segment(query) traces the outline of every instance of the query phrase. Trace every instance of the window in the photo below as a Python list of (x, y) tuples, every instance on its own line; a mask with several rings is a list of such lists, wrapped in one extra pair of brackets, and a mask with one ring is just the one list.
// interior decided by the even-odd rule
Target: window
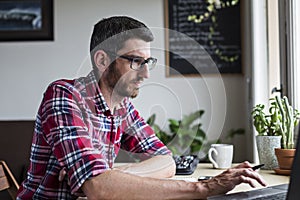
[(299, 109), (300, 107), (300, 100), (299, 95), (300, 83), (299, 78), (300, 68), (299, 66), (300, 62), (299, 58), (300, 48), (300, 40), (299, 36), (300, 32), (299, 28), (300, 18), (300, 5), (299, 1), (295, 0), (279, 0), (279, 16), (280, 20), (279, 24), (280, 30), (280, 57), (281, 77), (281, 81), (283, 88), (283, 94), (288, 96), (291, 101), (292, 105)]
[(279, 25), (280, 29), (280, 59), (281, 81), (283, 90), (283, 94), (288, 96), (290, 100), (292, 105), (300, 111), (300, 91), (300, 61), (299, 57), (300, 49), (300, 40), (299, 36), (300, 32), (300, 25), (299, 27), (300, 19), (300, 2), (297, 0), (278, 0), (279, 6), (280, 7), (279, 12), (280, 21)]

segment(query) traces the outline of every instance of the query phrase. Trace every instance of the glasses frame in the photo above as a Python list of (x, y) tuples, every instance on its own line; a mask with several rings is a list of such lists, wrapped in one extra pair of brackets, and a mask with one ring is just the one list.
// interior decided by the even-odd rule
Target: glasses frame
[[(150, 57), (147, 59), (145, 59), (141, 57), (134, 57), (122, 55), (119, 55), (113, 52), (107, 52), (110, 54), (118, 58), (122, 58), (127, 60), (130, 61), (130, 68), (136, 71), (138, 71), (142, 69), (145, 65), (146, 64), (148, 64), (151, 60), (153, 64), (152, 65), (148, 65), (148, 69), (151, 70), (156, 67), (157, 60), (156, 58)], [(139, 64), (139, 68), (134, 68), (133, 65), (134, 62), (139, 62), (142, 64)]]

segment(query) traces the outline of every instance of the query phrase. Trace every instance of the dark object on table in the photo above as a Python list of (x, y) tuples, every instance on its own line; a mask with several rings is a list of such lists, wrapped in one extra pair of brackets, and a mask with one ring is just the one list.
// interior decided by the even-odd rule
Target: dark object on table
[(189, 175), (193, 173), (197, 167), (197, 166), (199, 162), (199, 158), (197, 156), (193, 155), (184, 155), (182, 156), (173, 156), (174, 159), (176, 164), (176, 175)]

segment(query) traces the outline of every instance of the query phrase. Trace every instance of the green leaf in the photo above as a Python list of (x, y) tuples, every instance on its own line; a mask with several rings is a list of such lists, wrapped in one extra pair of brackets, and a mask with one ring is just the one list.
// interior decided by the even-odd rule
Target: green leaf
[(149, 119), (145, 122), (151, 126), (153, 126), (155, 121), (156, 116), (157, 115), (153, 114), (148, 118)]
[(188, 127), (196, 120), (200, 118), (201, 118), (201, 117), (204, 113), (204, 111), (202, 110), (198, 110), (200, 111), (197, 111), (189, 115), (183, 117), (182, 122), (182, 126), (184, 127)]
[(200, 119), (204, 112), (203, 110), (199, 110), (194, 112), (189, 115), (184, 116), (182, 120), (168, 119), (169, 125), (169, 132), (163, 131), (155, 122), (155, 114), (151, 115), (147, 121), (147, 122), (153, 129), (156, 135), (164, 144), (168, 145), (169, 149), (173, 152), (174, 155), (178, 154), (181, 155), (184, 153), (198, 152), (201, 149), (202, 145), (206, 140), (206, 136), (205, 132), (201, 128), (202, 124), (200, 123)]
[(180, 124), (180, 121), (174, 119), (170, 119), (168, 120), (170, 124), (170, 125), (177, 126), (181, 125)]

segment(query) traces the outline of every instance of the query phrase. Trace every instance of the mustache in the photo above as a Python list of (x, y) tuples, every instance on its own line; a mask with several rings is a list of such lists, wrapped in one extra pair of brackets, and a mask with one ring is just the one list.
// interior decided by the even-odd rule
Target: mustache
[(135, 82), (143, 82), (144, 80), (144, 78), (140, 77), (137, 78), (132, 81)]

